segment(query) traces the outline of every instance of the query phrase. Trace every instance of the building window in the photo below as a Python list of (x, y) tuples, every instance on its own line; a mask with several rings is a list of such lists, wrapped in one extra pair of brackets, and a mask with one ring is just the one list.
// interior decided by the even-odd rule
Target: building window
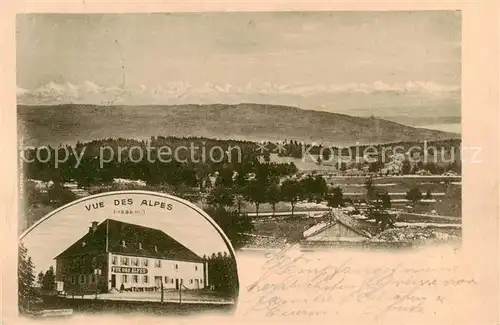
[(174, 267), (177, 271), (178, 268), (178, 264), (175, 264)]
[(129, 258), (127, 257), (122, 257), (121, 260), (121, 265), (123, 265), (128, 266), (129, 264)]
[(145, 258), (142, 260), (143, 266), (147, 267), (148, 265), (148, 259)]
[(75, 284), (76, 281), (74, 280), (76, 280), (75, 277), (76, 276), (71, 276), (71, 283), (74, 284)]
[(161, 260), (156, 260), (155, 265), (155, 267), (160, 268), (161, 268)]
[(122, 281), (123, 283), (127, 283), (128, 279), (128, 276), (126, 275), (122, 275)]
[(117, 256), (112, 256), (112, 262), (111, 260), (112, 265), (116, 265), (117, 263)]
[(173, 278), (169, 281), (173, 284), (174, 283), (174, 279)]
[(75, 263), (75, 267), (78, 268), (81, 266), (81, 257), (77, 257), (74, 261)]
[(190, 284), (194, 283), (193, 282), (193, 279), (190, 279)]
[(132, 278), (132, 283), (138, 283), (138, 275), (133, 275)]
[(149, 279), (148, 275), (144, 275), (143, 278), (143, 283), (148, 283)]
[(95, 275), (90, 275), (89, 280), (89, 281), (92, 285), (95, 281)]
[(139, 258), (133, 258), (132, 261), (132, 265), (137, 266), (139, 265)]
[(195, 271), (199, 270), (198, 269), (198, 266), (195, 266)]
[(126, 247), (126, 243), (123, 239), (121, 243), (122, 247)]
[(63, 283), (67, 282), (66, 281), (66, 277), (67, 276), (63, 275), (61, 280), (62, 280)]
[(85, 282), (85, 275), (81, 274), (80, 277), (79, 282), (81, 283), (79, 284), (84, 284)]
[(164, 282), (167, 283), (169, 283), (169, 279), (168, 276), (165, 276), (164, 278)]
[(158, 249), (156, 245), (154, 247), (155, 252), (158, 252)]
[(203, 284), (203, 280), (201, 279), (200, 278), (200, 283)]
[(139, 242), (138, 247), (140, 249), (142, 249), (142, 243)]

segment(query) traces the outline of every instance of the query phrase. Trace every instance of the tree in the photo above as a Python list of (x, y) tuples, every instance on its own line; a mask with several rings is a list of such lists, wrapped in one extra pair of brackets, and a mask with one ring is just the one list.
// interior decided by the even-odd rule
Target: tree
[(254, 179), (249, 182), (245, 195), (246, 199), (254, 204), (256, 208), (256, 216), (258, 216), (260, 204), (264, 202), (266, 197), (266, 191), (267, 187), (265, 182), (259, 179)]
[(444, 168), (441, 166), (433, 162), (429, 162), (424, 165), (424, 169), (428, 171), (432, 174), (441, 174), (444, 172)]
[[(265, 163), (270, 163), (271, 161), (270, 151), (264, 151), (262, 154), (263, 158)], [(268, 143), (267, 146), (268, 149), (270, 144), (270, 143)]]
[(281, 192), (283, 200), (290, 202), (291, 206), (292, 217), (293, 217), (295, 205), (300, 199), (302, 196), (302, 190), (301, 185), (298, 181), (290, 179), (286, 179), (283, 183), (281, 187)]
[(386, 209), (390, 209), (392, 205), (391, 203), (391, 199), (387, 191), (385, 190), (381, 191), (380, 190), (377, 194), (377, 199), (381, 201), (380, 202), (382, 206), (382, 208)]
[(37, 283), (40, 288), (44, 287), (43, 286), (43, 281), (44, 275), (43, 271), (40, 271), (37, 277)]
[(331, 190), (330, 190), (326, 198), (327, 203), (329, 207), (339, 207), (343, 205), (344, 203), (343, 193), (341, 188), (339, 187), (335, 187)]
[(236, 267), (236, 262), (234, 258), (229, 255), (225, 251), (223, 255), (220, 252), (216, 254), (214, 253), (209, 257), (204, 257), (204, 259), (207, 264), (208, 270), (207, 269), (208, 281), (209, 285), (213, 286), (215, 290), (219, 292), (228, 294), (233, 295), (238, 288), (237, 272)]
[(327, 150), (322, 150), (322, 153), (323, 161), (330, 161), (331, 155), (331, 150), (327, 148), (325, 149)]
[(380, 160), (376, 160), (378, 161), (372, 162), (369, 165), (369, 172), (377, 173), (378, 172), (384, 167), (384, 163)]
[(336, 169), (341, 171), (345, 171), (347, 170), (347, 166), (346, 162), (337, 162), (336, 165)]
[(236, 176), (234, 180), (234, 193), (237, 205), (237, 209), (238, 213), (241, 213), (241, 204), (246, 193), (249, 182), (248, 178), (248, 174), (245, 171), (241, 170), (239, 171), (238, 171)]
[(239, 248), (244, 245), (246, 237), (245, 234), (253, 232), (253, 228), (252, 219), (248, 215), (244, 214), (239, 214), (235, 211), (228, 211), (222, 207), (210, 208), (205, 208), (205, 212), (211, 216), (224, 232), (231, 242), (235, 249)]
[(305, 197), (310, 202), (315, 202), (319, 203), (324, 199), (328, 192), (328, 186), (324, 178), (319, 175), (314, 177), (310, 175), (299, 182)]
[(328, 186), (325, 179), (320, 175), (317, 175), (314, 180), (314, 190), (313, 188), (314, 198), (317, 204), (324, 200), (328, 193)]
[(54, 182), (54, 183), (48, 190), (48, 194), (49, 202), (57, 204), (59, 206), (66, 204), (73, 201), (77, 199), (76, 195), (68, 189), (63, 186), (60, 182)]
[(18, 258), (18, 306), (20, 314), (28, 314), (35, 310), (37, 301), (36, 293), (34, 289), (34, 283), (35, 279), (34, 266), (31, 259), (27, 254), (27, 250), (22, 243), (19, 245)]
[(219, 186), (217, 185), (223, 186), (228, 188), (233, 186), (234, 181), (233, 179), (233, 175), (234, 173), (232, 169), (228, 168), (221, 168), (215, 182), (215, 186)]
[(54, 290), (55, 286), (55, 274), (53, 266), (50, 266), (43, 276), (42, 290), (46, 291), (50, 291)]
[(367, 201), (369, 202), (376, 199), (377, 194), (373, 183), (373, 179), (370, 177), (368, 177), (365, 181), (365, 185)]
[(390, 226), (394, 226), (394, 221), (392, 217), (383, 207), (381, 203), (382, 202), (377, 202), (370, 204), (370, 205), (368, 209), (368, 214), (367, 219), (370, 220), (374, 220), (377, 225), (379, 226), (381, 230), (383, 230)]
[(410, 174), (412, 170), (412, 167), (409, 161), (410, 160), (405, 159), (402, 164), (402, 169), (401, 167), (402, 174)]
[(391, 215), (387, 212), (391, 207), (390, 195), (384, 190), (382, 191), (376, 191), (374, 195), (376, 199), (369, 201), (368, 214), (368, 219), (374, 220), (377, 225), (383, 230), (390, 226), (394, 226), (394, 221)]
[(410, 201), (416, 204), (422, 199), (422, 195), (421, 191), (417, 188), (411, 188), (406, 194), (405, 198)]
[(218, 184), (211, 190), (207, 198), (207, 202), (211, 205), (221, 208), (233, 206), (234, 202), (234, 193), (232, 187), (227, 187), (221, 184)]
[(268, 187), (266, 193), (266, 199), (269, 204), (271, 204), (272, 209), (274, 217), (276, 209), (276, 204), (281, 201), (281, 192), (279, 184), (275, 182), (272, 182)]
[(462, 173), (461, 172), (461, 168), (460, 164), (457, 160), (453, 160), (455, 161), (449, 163), (447, 167), (446, 171), (452, 171), (457, 173), (458, 174)]
[(200, 162), (194, 165), (194, 169), (197, 180), (198, 185), (201, 192), (204, 192), (208, 186), (209, 180), (209, 176), (210, 172), (209, 170), (209, 166), (205, 163)]

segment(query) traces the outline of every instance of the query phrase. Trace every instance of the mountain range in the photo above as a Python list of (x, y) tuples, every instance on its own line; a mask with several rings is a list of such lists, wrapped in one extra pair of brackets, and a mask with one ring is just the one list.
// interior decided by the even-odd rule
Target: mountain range
[[(153, 136), (177, 136), (181, 137), (194, 136), (223, 139), (234, 139), (256, 141), (272, 141), (295, 140), (309, 143), (339, 145), (370, 144), (403, 141), (416, 141), (460, 138), (459, 134), (412, 127), (375, 117), (359, 117), (322, 111), (304, 110), (296, 107), (264, 104), (241, 103), (232, 105), (226, 104), (195, 105), (100, 105), (67, 104), (59, 105), (18, 105), (19, 131), (25, 145), (53, 145), (106, 138), (124, 138), (147, 139)], [(90, 91), (96, 87), (88, 83), (86, 90)], [(50, 87), (57, 94), (57, 87)]]
[(371, 83), (349, 83), (341, 85), (329, 84), (304, 84), (298, 83), (276, 84), (264, 81), (256, 83), (249, 82), (241, 85), (236, 85), (225, 83), (220, 84), (207, 82), (194, 85), (186, 82), (171, 82), (164, 85), (158, 85), (150, 88), (144, 85), (128, 86), (125, 79), (121, 86), (103, 86), (91, 81), (86, 81), (78, 85), (68, 82), (57, 83), (52, 81), (42, 86), (33, 89), (17, 88), (17, 95), (18, 103), (29, 105), (74, 103), (97, 104), (164, 104), (181, 99), (193, 99), (193, 102), (199, 102), (209, 97), (212, 103), (218, 97), (232, 98), (232, 96), (253, 96), (258, 95), (265, 96), (276, 95), (285, 96), (318, 97), (330, 95), (337, 95), (362, 94), (366, 95), (383, 94), (389, 94), (401, 96), (423, 96), (437, 98), (441, 96), (447, 97), (454, 96), (461, 91), (459, 86), (445, 85), (429, 81), (409, 81), (397, 84), (390, 84), (379, 81)]

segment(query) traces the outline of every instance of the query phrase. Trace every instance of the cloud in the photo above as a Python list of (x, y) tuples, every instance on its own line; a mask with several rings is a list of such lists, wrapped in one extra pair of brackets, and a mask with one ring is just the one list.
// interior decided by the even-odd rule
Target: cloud
[(59, 84), (52, 82), (35, 89), (30, 89), (17, 88), (17, 96), (19, 104), (50, 104), (73, 103), (104, 104), (165, 104), (172, 100), (184, 101), (193, 103), (199, 100), (210, 100), (215, 101), (225, 96), (238, 96), (259, 95), (276, 96), (287, 95), (303, 97), (311, 97), (325, 95), (352, 94), (377, 94), (382, 93), (417, 94), (429, 96), (447, 94), (455, 94), (460, 91), (460, 86), (452, 85), (445, 85), (431, 81), (408, 81), (404, 83), (389, 84), (382, 81), (378, 81), (371, 83), (352, 83), (340, 85), (336, 84), (277, 84), (269, 82), (249, 83), (237, 85), (225, 83), (216, 84), (207, 82), (199, 85), (194, 85), (184, 82), (174, 82), (149, 88), (143, 84), (136, 87), (103, 86), (91, 81), (86, 81), (79, 85), (75, 85), (68, 82)]

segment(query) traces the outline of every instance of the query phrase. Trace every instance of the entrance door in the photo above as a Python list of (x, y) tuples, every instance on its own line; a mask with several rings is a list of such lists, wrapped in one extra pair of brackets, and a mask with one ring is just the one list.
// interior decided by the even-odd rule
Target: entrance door
[(176, 290), (179, 290), (179, 279), (175, 279), (175, 286)]
[(195, 279), (195, 289), (200, 289), (200, 286), (199, 279)]
[(111, 286), (112, 288), (116, 288), (116, 276), (117, 275), (113, 274), (111, 276)]

